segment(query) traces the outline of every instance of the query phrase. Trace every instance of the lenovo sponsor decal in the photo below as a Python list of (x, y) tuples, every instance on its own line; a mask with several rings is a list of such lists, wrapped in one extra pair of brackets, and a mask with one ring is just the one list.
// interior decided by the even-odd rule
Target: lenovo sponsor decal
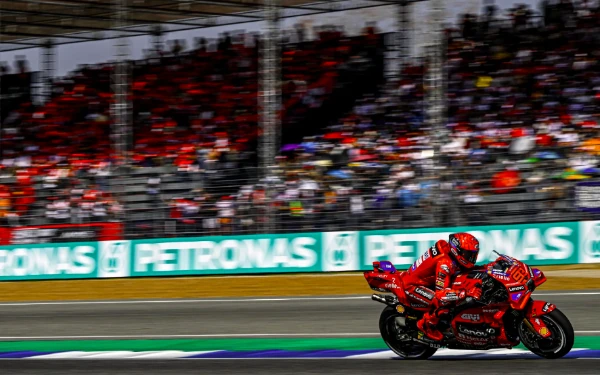
[(458, 332), (468, 336), (484, 338), (495, 336), (497, 330), (493, 328), (486, 328), (485, 325), (468, 325), (458, 324), (457, 326)]

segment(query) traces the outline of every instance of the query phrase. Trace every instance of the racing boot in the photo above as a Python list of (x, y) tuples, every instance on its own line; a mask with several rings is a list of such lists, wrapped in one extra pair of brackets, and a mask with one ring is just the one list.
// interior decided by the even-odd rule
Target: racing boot
[(425, 336), (431, 340), (438, 341), (442, 341), (444, 337), (443, 333), (437, 328), (439, 322), (439, 318), (434, 314), (425, 313), (423, 317), (417, 322), (417, 326), (419, 330), (425, 334)]

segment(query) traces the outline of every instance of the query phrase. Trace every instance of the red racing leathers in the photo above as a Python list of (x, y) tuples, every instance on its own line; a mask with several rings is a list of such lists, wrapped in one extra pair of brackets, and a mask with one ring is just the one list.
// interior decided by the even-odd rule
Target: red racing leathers
[[(402, 282), (405, 294), (412, 308), (430, 308), (429, 312), (424, 314), (423, 318), (419, 323), (420, 329), (426, 323), (436, 326), (441, 316), (448, 313), (450, 305), (465, 298), (467, 294), (478, 298), (480, 294), (476, 291), (455, 290), (451, 288), (453, 277), (461, 270), (450, 254), (450, 245), (444, 240), (440, 240), (423, 254), (402, 276)], [(429, 337), (440, 340), (444, 337), (438, 331), (432, 333), (424, 329)]]
[(402, 279), (407, 297), (412, 301), (422, 304), (431, 305), (436, 308), (458, 300), (464, 297), (464, 291), (454, 290), (450, 288), (453, 276), (460, 271), (459, 267), (450, 256), (450, 245), (444, 240), (440, 240), (421, 256), (403, 275)]

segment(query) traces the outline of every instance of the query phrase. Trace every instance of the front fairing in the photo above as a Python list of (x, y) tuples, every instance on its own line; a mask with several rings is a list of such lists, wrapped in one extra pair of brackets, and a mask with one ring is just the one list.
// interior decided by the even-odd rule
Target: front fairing
[(509, 297), (508, 301), (513, 309), (518, 310), (523, 310), (527, 305), (534, 290), (540, 285), (546, 281), (544, 274), (538, 269), (533, 269), (527, 265), (513, 258), (502, 256), (494, 262), (487, 265), (487, 274), (499, 282), (505, 287)]

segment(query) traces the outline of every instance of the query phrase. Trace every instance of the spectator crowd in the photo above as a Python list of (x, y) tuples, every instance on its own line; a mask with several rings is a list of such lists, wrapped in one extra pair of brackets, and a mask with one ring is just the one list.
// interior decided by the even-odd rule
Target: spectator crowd
[[(597, 178), (600, 143), (598, 129), (600, 90), (599, 40), (600, 10), (596, 1), (543, 1), (540, 17), (524, 5), (516, 5), (505, 18), (498, 15), (495, 6), (488, 5), (481, 16), (464, 15), (458, 27), (446, 29), (446, 111), (440, 128), (427, 117), (427, 59), (403, 66), (400, 82), (383, 82), (382, 35), (370, 26), (361, 36), (347, 37), (338, 27), (325, 27), (314, 41), (305, 41), (302, 28), (282, 50), (282, 98), (283, 140), (275, 171), (265, 179), (256, 168), (258, 130), (258, 38), (225, 36), (213, 46), (202, 40), (189, 52), (177, 41), (172, 49), (132, 63), (133, 133), (124, 138), (133, 151), (126, 156), (135, 169), (170, 167), (169, 173), (150, 173), (143, 183), (149, 204), (125, 202), (128, 192), (114, 193), (123, 161), (112, 156), (110, 73), (113, 65), (87, 66), (55, 82), (51, 101), (39, 108), (27, 102), (14, 110), (2, 124), (2, 174), (16, 178), (17, 183), (0, 189), (0, 215), (25, 217), (35, 200), (42, 200), (48, 217), (54, 221), (127, 220), (129, 211), (165, 208), (166, 219), (176, 223), (176, 233), (218, 233), (253, 232), (267, 224), (285, 230), (334, 230), (350, 226), (365, 228), (425, 226), (440, 218), (442, 224), (451, 224), (443, 214), (451, 204), (474, 223), (484, 222), (484, 216), (473, 214), (489, 197), (517, 193), (548, 193), (551, 198), (543, 213), (553, 212), (557, 220), (575, 208), (551, 203), (560, 200), (568, 202), (572, 181)], [(171, 195), (166, 188), (179, 184)], [(434, 145), (441, 133), (442, 144)]]

